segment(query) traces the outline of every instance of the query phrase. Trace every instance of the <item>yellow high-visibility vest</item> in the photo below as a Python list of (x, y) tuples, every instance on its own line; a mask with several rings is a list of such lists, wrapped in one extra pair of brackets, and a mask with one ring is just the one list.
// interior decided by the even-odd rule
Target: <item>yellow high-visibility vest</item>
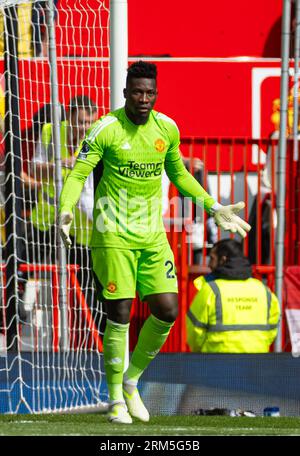
[(228, 280), (220, 279), (212, 280), (212, 275), (204, 277), (202, 276), (193, 281), (198, 291), (187, 313), (186, 319), (187, 341), (191, 351), (213, 353), (267, 353), (276, 336), (280, 315), (280, 309), (277, 297), (259, 280), (252, 278), (245, 280)]

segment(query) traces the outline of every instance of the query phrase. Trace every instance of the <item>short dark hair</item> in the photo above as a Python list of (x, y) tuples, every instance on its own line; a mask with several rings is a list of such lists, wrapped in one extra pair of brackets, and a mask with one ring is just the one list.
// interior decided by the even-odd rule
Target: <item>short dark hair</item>
[[(33, 138), (37, 139), (39, 136), (41, 132), (42, 128), (45, 123), (51, 123), (52, 121), (52, 104), (50, 103), (46, 103), (37, 111), (34, 114), (32, 120), (32, 126)], [(61, 103), (60, 106), (60, 121), (64, 121), (66, 117), (65, 109), (63, 105)]]
[(70, 99), (68, 106), (68, 110), (70, 114), (72, 114), (80, 109), (84, 109), (89, 111), (91, 113), (96, 112), (98, 108), (95, 102), (87, 96), (85, 95), (77, 95)]
[(127, 72), (126, 85), (130, 79), (135, 78), (140, 78), (157, 79), (157, 69), (156, 65), (152, 63), (146, 62), (140, 60), (134, 63), (128, 67)]
[(213, 249), (220, 260), (222, 256), (226, 256), (228, 259), (235, 258), (244, 258), (243, 250), (242, 245), (241, 243), (235, 240), (231, 239), (224, 239), (219, 241), (214, 244)]

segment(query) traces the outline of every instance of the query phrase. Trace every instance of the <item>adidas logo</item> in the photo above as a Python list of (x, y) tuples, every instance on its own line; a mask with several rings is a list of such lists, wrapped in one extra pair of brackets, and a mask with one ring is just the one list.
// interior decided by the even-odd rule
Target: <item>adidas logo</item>
[(126, 150), (130, 150), (131, 148), (130, 144), (127, 142), (125, 142), (121, 147), (121, 149)]
[(120, 358), (116, 357), (114, 358), (112, 358), (108, 360), (107, 361), (108, 364), (113, 365), (119, 364), (123, 361)]

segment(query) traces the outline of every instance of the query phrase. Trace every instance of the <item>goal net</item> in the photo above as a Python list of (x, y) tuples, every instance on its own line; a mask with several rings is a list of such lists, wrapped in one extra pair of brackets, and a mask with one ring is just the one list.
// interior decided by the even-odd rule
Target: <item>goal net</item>
[[(1, 119), (0, 204), (1, 242), (0, 255), (0, 413), (35, 413), (95, 410), (105, 410), (107, 399), (102, 356), (102, 339), (105, 317), (92, 277), (89, 246), (93, 203), (93, 175), (87, 180), (74, 214), (74, 223), (71, 230), (72, 248), (66, 254), (66, 263), (57, 230), (57, 202), (59, 187), (73, 166), (79, 144), (90, 124), (109, 110), (109, 0), (58, 0), (36, 1), (0, 0), (0, 115)], [(53, 76), (57, 70), (57, 85)]]

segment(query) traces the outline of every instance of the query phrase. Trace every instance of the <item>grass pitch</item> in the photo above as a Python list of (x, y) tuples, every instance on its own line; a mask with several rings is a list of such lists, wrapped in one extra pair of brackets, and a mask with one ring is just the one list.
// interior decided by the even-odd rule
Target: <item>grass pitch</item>
[(300, 418), (288, 417), (221, 417), (207, 416), (203, 417), (191, 416), (163, 416), (151, 417), (150, 423), (143, 423), (136, 421), (130, 425), (114, 425), (107, 422), (105, 415), (99, 414), (59, 414), (49, 414), (45, 415), (0, 415), (0, 436), (249, 436), (300, 436)]

